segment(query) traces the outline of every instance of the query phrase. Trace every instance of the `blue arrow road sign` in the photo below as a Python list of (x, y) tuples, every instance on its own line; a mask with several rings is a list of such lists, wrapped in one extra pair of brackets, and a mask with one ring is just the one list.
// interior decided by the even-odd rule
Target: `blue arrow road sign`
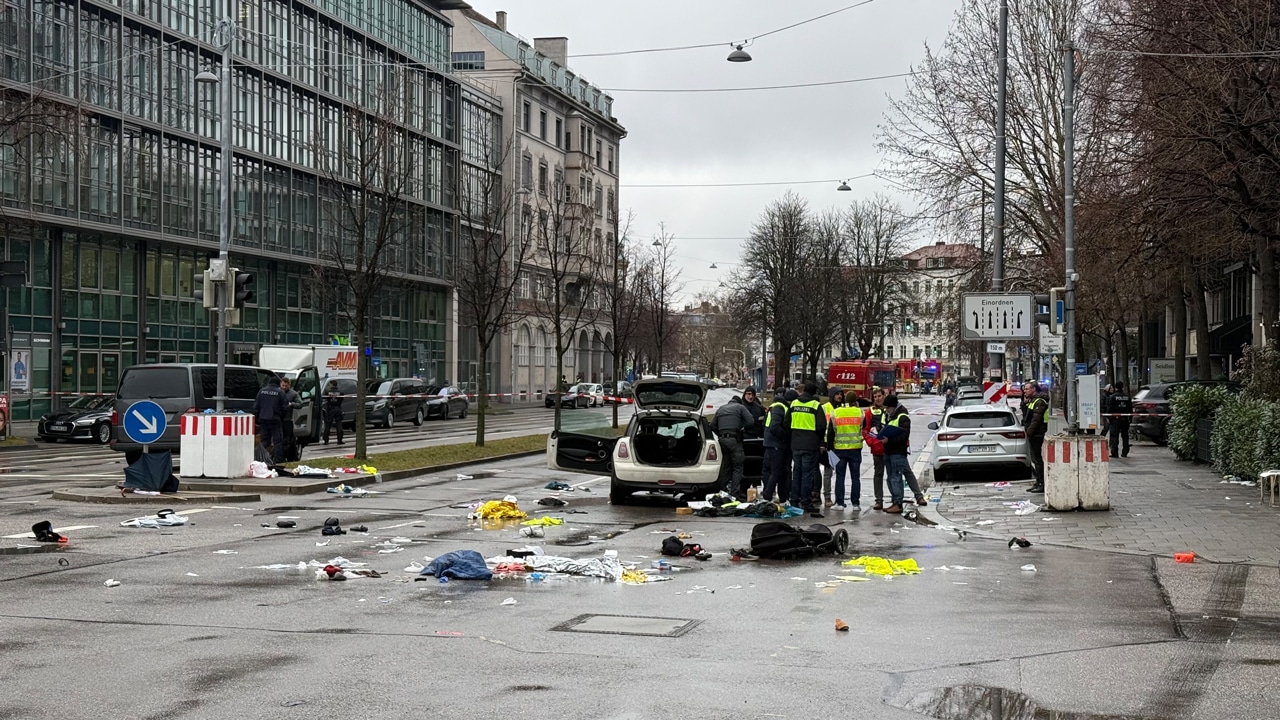
[(166, 429), (167, 417), (163, 409), (157, 404), (151, 401), (138, 401), (129, 406), (124, 414), (123, 427), (125, 433), (132, 441), (145, 445), (155, 442), (160, 439)]

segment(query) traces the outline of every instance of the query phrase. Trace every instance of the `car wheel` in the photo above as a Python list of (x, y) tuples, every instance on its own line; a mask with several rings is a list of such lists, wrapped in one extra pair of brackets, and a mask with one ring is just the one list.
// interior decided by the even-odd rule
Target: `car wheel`
[(615, 506), (628, 505), (631, 499), (632, 492), (621, 486), (616, 479), (612, 479), (610, 487), (610, 503)]
[(415, 426), (421, 426), (425, 419), (425, 415), (424, 410), (421, 406), (416, 410), (414, 421), (413, 421)]
[(468, 407), (464, 406), (461, 410), (459, 415), (459, 419), (466, 419), (468, 411)]
[(395, 414), (394, 410), (389, 410), (386, 416), (386, 418), (382, 425), (385, 429), (393, 429), (395, 422)]
[(107, 422), (102, 422), (95, 426), (93, 433), (94, 439), (100, 444), (104, 445), (110, 443), (112, 436), (112, 432), (111, 425)]

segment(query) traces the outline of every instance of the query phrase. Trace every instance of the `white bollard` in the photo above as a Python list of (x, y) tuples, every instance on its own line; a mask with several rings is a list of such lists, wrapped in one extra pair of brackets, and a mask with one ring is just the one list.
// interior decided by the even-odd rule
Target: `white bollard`
[(1110, 508), (1109, 489), (1109, 447), (1107, 438), (1099, 436), (1086, 436), (1077, 437), (1080, 446), (1079, 481), (1079, 490), (1080, 508), (1086, 510), (1106, 510)]
[(207, 424), (209, 416), (201, 414), (188, 413), (180, 416), (180, 445), (179, 452), (181, 460), (179, 464), (179, 477), (201, 477), (204, 471), (205, 443), (205, 436), (203, 426)]
[(241, 413), (223, 413), (210, 416), (211, 420), (205, 439), (205, 449), (204, 476), (212, 478), (240, 478), (246, 475), (249, 464), (253, 459), (253, 420), (250, 415)]
[(1062, 435), (1051, 435), (1044, 439), (1043, 454), (1045, 465), (1045, 506), (1049, 509), (1059, 511), (1068, 511), (1077, 509), (1080, 505), (1079, 490), (1078, 455), (1073, 437)]

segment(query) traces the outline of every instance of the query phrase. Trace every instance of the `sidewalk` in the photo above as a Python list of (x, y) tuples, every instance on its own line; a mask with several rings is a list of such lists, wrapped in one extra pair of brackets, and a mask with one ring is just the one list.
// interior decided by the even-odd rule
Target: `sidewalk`
[(1168, 448), (1144, 443), (1134, 445), (1129, 457), (1110, 459), (1111, 509), (1106, 511), (1058, 513), (1044, 510), (1020, 517), (1002, 503), (1029, 499), (1043, 504), (1043, 496), (1026, 493), (1031, 481), (1017, 482), (1002, 490), (977, 481), (945, 484), (931, 489), (938, 503), (936, 510), (946, 522), (982, 535), (1001, 538), (1024, 537), (1034, 543), (1058, 544), (1093, 549), (1171, 557), (1174, 552), (1191, 551), (1208, 561), (1276, 565), (1280, 562), (1280, 508), (1272, 508), (1255, 487), (1227, 483), (1209, 466), (1176, 461)]

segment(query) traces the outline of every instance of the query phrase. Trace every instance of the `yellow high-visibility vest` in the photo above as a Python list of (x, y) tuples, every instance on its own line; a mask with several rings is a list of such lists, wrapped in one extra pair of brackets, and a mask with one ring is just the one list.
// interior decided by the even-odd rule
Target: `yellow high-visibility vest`
[(793, 401), (790, 407), (791, 421), (791, 430), (816, 431), (817, 427), (816, 420), (817, 413), (821, 410), (821, 406), (816, 400), (804, 401), (798, 399)]
[(772, 418), (772, 409), (776, 407), (782, 407), (785, 413), (787, 406), (784, 402), (776, 401), (770, 405), (770, 411), (766, 414), (765, 423), (766, 428), (770, 427)]
[(861, 449), (863, 445), (862, 426), (864, 418), (862, 408), (843, 406), (834, 409), (831, 420), (834, 425), (834, 450)]

